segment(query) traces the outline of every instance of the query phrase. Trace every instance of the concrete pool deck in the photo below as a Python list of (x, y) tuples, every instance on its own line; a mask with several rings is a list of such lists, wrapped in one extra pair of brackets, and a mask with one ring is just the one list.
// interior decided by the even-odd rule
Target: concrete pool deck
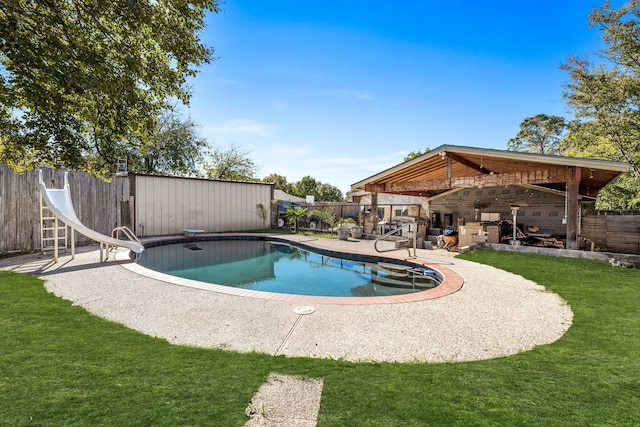
[[(517, 353), (558, 340), (572, 324), (572, 311), (562, 299), (538, 285), (521, 277), (490, 267), (457, 259), (446, 250), (417, 250), (418, 260), (455, 273), (465, 281), (455, 293), (430, 299), (379, 304), (347, 304), (308, 298), (263, 298), (219, 292), (176, 284), (141, 275), (112, 260), (100, 264), (97, 245), (80, 248), (73, 260), (66, 254), (56, 265), (50, 256), (31, 254), (0, 260), (0, 269), (38, 275), (44, 279), (49, 292), (83, 307), (93, 314), (120, 323), (149, 335), (163, 338), (174, 344), (226, 349), (243, 352), (255, 351), (275, 355), (342, 359), (351, 361), (448, 362), (490, 359)], [(347, 241), (288, 235), (291, 240), (326, 249), (376, 255), (372, 241), (351, 239)], [(383, 253), (381, 255), (404, 259), (408, 254), (405, 249)], [(298, 314), (293, 310), (302, 305), (315, 308), (312, 314)]]

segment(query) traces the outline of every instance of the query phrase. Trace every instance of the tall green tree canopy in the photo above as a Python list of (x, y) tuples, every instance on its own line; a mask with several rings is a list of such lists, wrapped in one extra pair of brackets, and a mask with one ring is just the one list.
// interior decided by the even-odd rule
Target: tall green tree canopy
[(286, 177), (282, 175), (276, 173), (272, 173), (262, 178), (261, 182), (270, 183), (275, 183), (275, 189), (283, 191), (289, 194), (293, 194), (293, 184), (288, 182)]
[(318, 181), (310, 176), (305, 176), (299, 181), (293, 184), (293, 190), (292, 194), (299, 197), (306, 197), (307, 195), (314, 196), (316, 201), (342, 201), (343, 197), (342, 193), (337, 187)]
[(606, 46), (599, 54), (602, 58), (601, 62), (594, 64), (591, 59), (572, 56), (563, 67), (569, 74), (570, 80), (565, 87), (564, 96), (576, 115), (577, 121), (571, 125), (569, 133), (563, 142), (567, 155), (585, 156), (631, 163), (632, 171), (605, 188), (598, 199), (599, 207), (621, 209), (640, 208), (640, 0), (633, 0), (616, 10), (607, 0), (604, 5), (593, 10), (589, 17), (591, 26), (598, 29)]
[(129, 136), (137, 132), (150, 117), (156, 117), (177, 101), (187, 104), (191, 95), (185, 81), (196, 74), (197, 67), (212, 60), (213, 51), (201, 42), (199, 32), (203, 29), (205, 14), (209, 11), (218, 12), (218, 0), (98, 0), (91, 2), (52, 0), (47, 2), (20, 0), (2, 0), (0, 4), (0, 160), (18, 169), (45, 162), (53, 166), (62, 166), (99, 173), (91, 159), (101, 154), (95, 143), (125, 144)]
[(250, 157), (248, 152), (244, 151), (235, 143), (231, 143), (227, 148), (215, 148), (211, 150), (206, 157), (204, 163), (204, 170), (207, 178), (225, 180), (248, 181), (259, 181), (257, 178), (257, 171), (258, 167)]
[(513, 151), (526, 152), (540, 154), (560, 154), (561, 150), (559, 146), (566, 129), (566, 123), (564, 117), (543, 114), (539, 114), (534, 116), (526, 118), (520, 125), (520, 130), (515, 137), (508, 141), (507, 148)]
[(285, 176), (273, 173), (262, 178), (262, 182), (271, 182), (275, 183), (275, 188), (295, 196), (304, 198), (308, 195), (314, 196), (316, 201), (343, 201), (343, 195), (341, 191), (335, 186), (321, 182), (310, 176), (305, 176), (299, 181), (290, 184)]
[(175, 111), (167, 111), (149, 122), (148, 128), (141, 129), (140, 133), (133, 136), (130, 149), (126, 154), (130, 171), (151, 174), (180, 175), (180, 176), (196, 174), (203, 159), (204, 151), (207, 146), (206, 140), (198, 135), (198, 126), (191, 120), (182, 118)]

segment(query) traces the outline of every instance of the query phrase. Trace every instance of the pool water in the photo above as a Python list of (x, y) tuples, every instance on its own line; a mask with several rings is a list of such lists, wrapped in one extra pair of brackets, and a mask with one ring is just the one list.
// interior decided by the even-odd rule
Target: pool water
[(426, 268), (417, 268), (385, 262), (363, 262), (332, 257), (286, 244), (261, 240), (221, 240), (217, 241), (202, 241), (156, 246), (145, 249), (137, 263), (153, 270), (180, 277), (210, 283), (261, 291), (303, 295), (326, 296), (382, 296), (406, 294), (435, 288), (440, 282), (438, 273)]

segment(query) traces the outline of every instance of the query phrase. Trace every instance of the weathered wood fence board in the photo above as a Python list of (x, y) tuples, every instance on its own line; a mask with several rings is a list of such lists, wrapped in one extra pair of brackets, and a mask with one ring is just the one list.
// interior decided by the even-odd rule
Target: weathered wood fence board
[(640, 216), (628, 215), (600, 215), (598, 216), (586, 216), (582, 218), (581, 236), (594, 242), (597, 247), (602, 251), (632, 254), (640, 254)]
[[(0, 164), (0, 215), (1, 219), (0, 240), (0, 254), (15, 251), (33, 251), (40, 248), (40, 236), (39, 185), (38, 170), (33, 170), (17, 175), (5, 165)], [(110, 183), (80, 172), (68, 171), (72, 199), (77, 216), (84, 225), (101, 233), (108, 234), (118, 225), (130, 225), (129, 202), (129, 180), (125, 178), (116, 178)], [(44, 182), (48, 188), (63, 188), (65, 171), (42, 168)], [(75, 242), (79, 244), (90, 242), (91, 240), (75, 232)]]

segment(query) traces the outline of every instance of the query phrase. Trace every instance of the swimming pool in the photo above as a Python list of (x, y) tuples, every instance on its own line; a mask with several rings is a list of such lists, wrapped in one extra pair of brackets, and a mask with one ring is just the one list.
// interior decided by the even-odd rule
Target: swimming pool
[(270, 238), (233, 238), (229, 237), (210, 240), (196, 240), (177, 242), (160, 242), (148, 246), (137, 262), (146, 268), (182, 278), (213, 284), (265, 292), (317, 296), (359, 297), (401, 295), (432, 289), (438, 286), (443, 278), (437, 271), (410, 263), (378, 257), (340, 253), (315, 249), (291, 242)]

